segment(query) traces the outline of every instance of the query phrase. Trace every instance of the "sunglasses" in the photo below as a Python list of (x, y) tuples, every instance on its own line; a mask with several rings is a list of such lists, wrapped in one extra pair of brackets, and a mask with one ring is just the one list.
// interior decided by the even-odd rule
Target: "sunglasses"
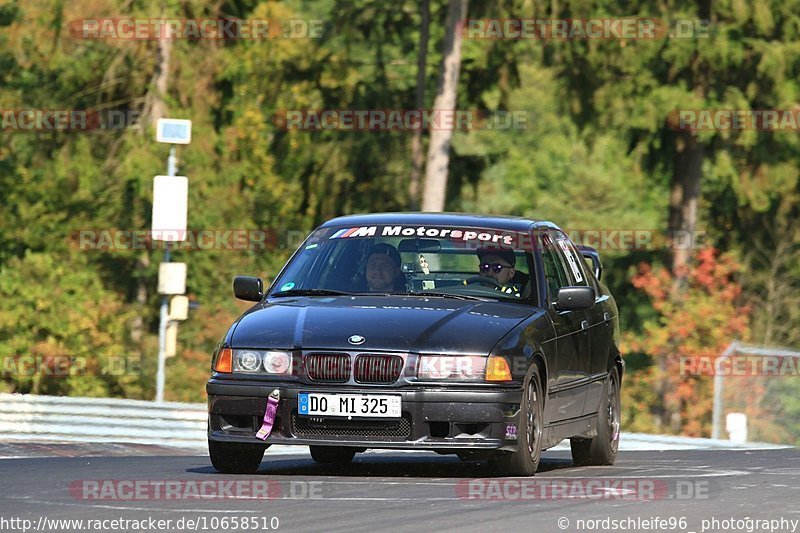
[(497, 263), (489, 264), (490, 263), (485, 263), (480, 265), (480, 273), (488, 273), (490, 270), (497, 274), (501, 272), (503, 268), (511, 268), (510, 266)]

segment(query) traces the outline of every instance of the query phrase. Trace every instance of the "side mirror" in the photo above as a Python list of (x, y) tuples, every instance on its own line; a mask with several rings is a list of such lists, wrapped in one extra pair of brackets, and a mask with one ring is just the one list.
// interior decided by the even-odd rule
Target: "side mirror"
[(600, 280), (602, 275), (602, 266), (599, 254), (595, 248), (589, 246), (583, 245), (578, 245), (577, 247), (582, 256), (586, 259), (588, 259), (591, 261), (594, 273), (597, 280)]
[(595, 291), (593, 287), (583, 286), (574, 286), (570, 287), (563, 287), (558, 291), (556, 307), (560, 310), (572, 310), (589, 309), (593, 307), (595, 302)]
[(249, 276), (238, 276), (234, 278), (233, 285), (234, 296), (238, 299), (249, 301), (260, 301), (263, 296), (263, 284), (260, 278)]

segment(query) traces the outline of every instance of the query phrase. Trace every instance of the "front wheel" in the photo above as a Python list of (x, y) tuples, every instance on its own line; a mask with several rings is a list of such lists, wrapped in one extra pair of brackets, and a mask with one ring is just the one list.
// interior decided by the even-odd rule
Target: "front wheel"
[(571, 450), (574, 463), (578, 466), (603, 465), (613, 465), (617, 456), (620, 434), (620, 383), (618, 370), (615, 366), (609, 374), (606, 384), (606, 397), (598, 412), (598, 435), (592, 439), (571, 439)]
[(262, 461), (265, 450), (264, 446), (232, 442), (219, 442), (208, 439), (209, 454), (212, 464), (215, 469), (223, 473), (234, 474), (240, 474), (253, 473), (257, 471)]
[(519, 419), (520, 427), (517, 452), (510, 453), (506, 452), (490, 460), (490, 464), (506, 475), (517, 476), (533, 476), (537, 471), (541, 456), (543, 421), (543, 394), (538, 363), (533, 362), (526, 378)]

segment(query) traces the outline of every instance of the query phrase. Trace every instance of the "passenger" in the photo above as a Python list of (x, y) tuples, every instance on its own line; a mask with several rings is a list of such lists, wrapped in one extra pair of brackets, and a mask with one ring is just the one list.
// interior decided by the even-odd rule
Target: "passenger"
[(366, 265), (366, 281), (369, 291), (407, 291), (405, 278), (401, 270), (401, 258), (397, 249), (393, 245), (382, 243), (374, 246), (370, 251)]

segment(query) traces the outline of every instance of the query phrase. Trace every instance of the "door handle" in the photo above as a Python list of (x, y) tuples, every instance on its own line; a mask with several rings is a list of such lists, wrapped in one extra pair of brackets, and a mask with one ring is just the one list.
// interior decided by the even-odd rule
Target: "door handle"
[(589, 328), (589, 324), (587, 320), (583, 320), (581, 323), (581, 330), (586, 330)]
[(604, 312), (603, 317), (605, 322), (609, 321), (610, 319), (610, 314), (608, 312)]

